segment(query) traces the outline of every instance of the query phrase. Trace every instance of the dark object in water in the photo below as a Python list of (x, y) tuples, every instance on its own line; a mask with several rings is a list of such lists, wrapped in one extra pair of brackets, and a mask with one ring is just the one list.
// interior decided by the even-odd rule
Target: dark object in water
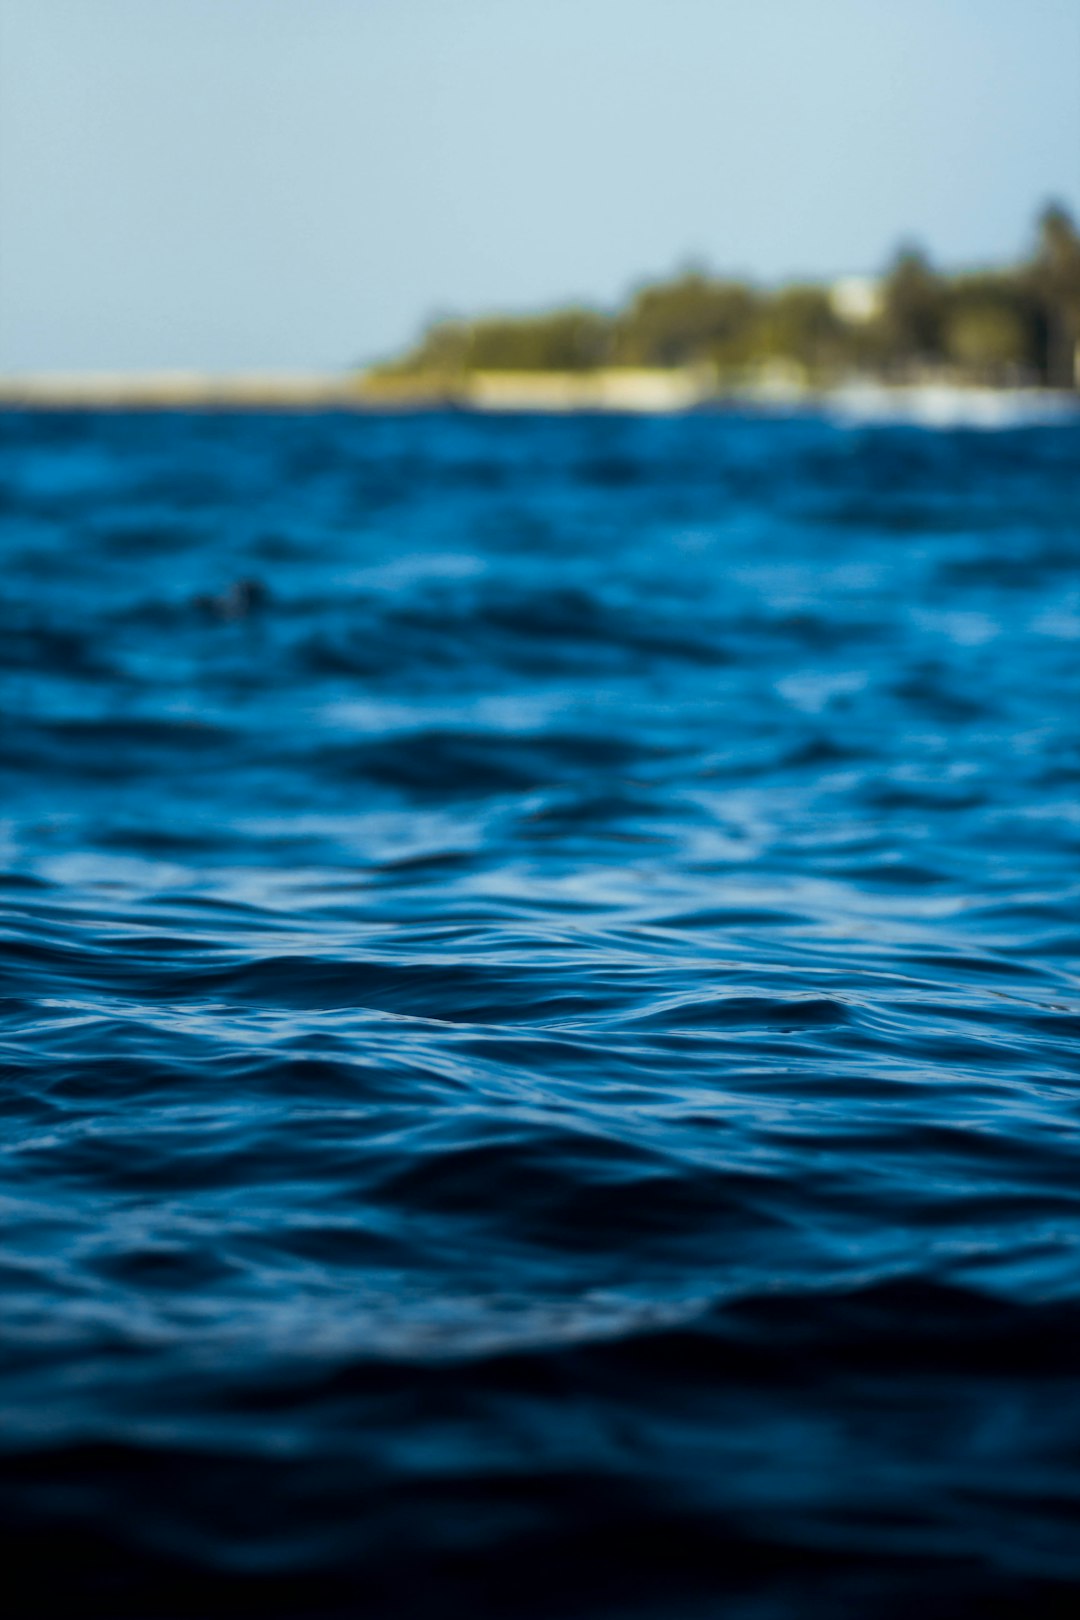
[(195, 605), (207, 615), (221, 621), (229, 622), (248, 617), (265, 607), (269, 599), (269, 593), (263, 583), (256, 578), (241, 578), (219, 593), (202, 593), (195, 598)]

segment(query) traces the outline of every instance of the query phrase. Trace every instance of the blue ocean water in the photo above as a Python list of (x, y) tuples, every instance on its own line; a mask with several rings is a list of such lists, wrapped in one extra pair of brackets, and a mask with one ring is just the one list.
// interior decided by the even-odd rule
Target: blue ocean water
[(1077, 419), (984, 432), (733, 413), (672, 418), (13, 413), (0, 417), (0, 964), (0, 1553), (24, 1611), (199, 1620), (212, 1615), (691, 1620), (1072, 1613), (1080, 1591), (1080, 428)]

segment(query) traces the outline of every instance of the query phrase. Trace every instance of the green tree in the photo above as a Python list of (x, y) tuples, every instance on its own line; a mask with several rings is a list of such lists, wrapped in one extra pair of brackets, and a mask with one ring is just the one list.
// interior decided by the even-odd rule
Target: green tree
[(470, 330), (465, 363), (469, 370), (552, 371), (576, 371), (594, 368), (605, 361), (610, 339), (609, 323), (605, 317), (589, 310), (572, 309), (535, 317), (493, 319), (476, 323)]
[(646, 285), (637, 292), (625, 313), (616, 320), (612, 354), (616, 363), (644, 366), (680, 366), (708, 360), (726, 366), (741, 363), (749, 354), (758, 300), (752, 290), (739, 282), (711, 280), (699, 271), (691, 271), (671, 281)]
[(1080, 387), (1080, 237), (1068, 213), (1057, 204), (1046, 207), (1039, 220), (1036, 250), (1029, 272), (1029, 278), (1039, 304), (1042, 321), (1041, 369), (1045, 381), (1053, 387)]
[(834, 311), (827, 291), (819, 286), (795, 285), (781, 289), (762, 305), (755, 335), (755, 351), (760, 357), (787, 359), (797, 363), (809, 377), (822, 379), (842, 368), (847, 357), (848, 342), (844, 325)]
[(887, 366), (894, 369), (905, 369), (915, 365), (933, 364), (942, 358), (944, 347), (944, 288), (924, 253), (916, 247), (908, 246), (900, 250), (886, 275), (883, 288), (883, 309), (879, 324), (882, 358)]
[(954, 278), (947, 286), (944, 321), (944, 348), (950, 361), (975, 380), (996, 384), (1035, 380), (1039, 371), (1039, 312), (1036, 303), (1017, 275), (985, 273)]

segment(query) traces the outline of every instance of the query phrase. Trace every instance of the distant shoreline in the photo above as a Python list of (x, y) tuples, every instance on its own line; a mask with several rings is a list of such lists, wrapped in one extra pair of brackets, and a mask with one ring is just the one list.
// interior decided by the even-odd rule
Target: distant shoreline
[(172, 372), (56, 373), (44, 372), (0, 375), (0, 407), (55, 409), (176, 409), (220, 407), (226, 409), (306, 407), (351, 403), (357, 396), (356, 376), (328, 373), (255, 373), (217, 374)]
[(587, 414), (672, 415), (712, 409), (831, 410), (867, 418), (991, 422), (1007, 417), (1021, 419), (1076, 415), (1079, 403), (1076, 391), (1041, 387), (991, 387), (947, 379), (897, 384), (857, 376), (828, 388), (806, 386), (779, 371), (751, 386), (722, 388), (708, 371), (692, 368), (613, 368), (581, 372), (513, 371), (476, 372), (465, 378), (412, 377), (395, 379), (361, 373), (258, 373), (211, 375), (192, 373), (40, 373), (0, 376), (0, 409), (51, 411), (307, 411), (404, 412), (451, 408), (483, 414)]
[(446, 408), (483, 412), (674, 414), (702, 409), (851, 409), (885, 418), (904, 412), (994, 418), (1066, 411), (1080, 399), (1080, 233), (1063, 207), (1051, 203), (1040, 214), (1030, 257), (1013, 267), (940, 273), (916, 247), (901, 250), (883, 274), (769, 287), (690, 269), (670, 278), (640, 284), (620, 308), (605, 310), (574, 306), (526, 314), (437, 319), (404, 354), (365, 367), (213, 373), (182, 369), (0, 373), (0, 409), (404, 411)]

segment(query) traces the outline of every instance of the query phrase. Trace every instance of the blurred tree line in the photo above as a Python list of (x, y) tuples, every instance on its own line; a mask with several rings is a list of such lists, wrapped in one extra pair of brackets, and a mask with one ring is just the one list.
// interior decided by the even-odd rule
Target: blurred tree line
[(789, 285), (773, 290), (692, 270), (639, 287), (624, 308), (611, 314), (576, 307), (537, 315), (434, 322), (411, 352), (380, 370), (382, 375), (452, 378), (483, 371), (579, 372), (600, 367), (709, 367), (721, 382), (737, 383), (772, 373), (814, 386), (865, 375), (896, 383), (938, 379), (1005, 385), (1080, 386), (1080, 235), (1064, 208), (1052, 206), (1042, 212), (1031, 256), (1015, 267), (951, 275), (938, 272), (917, 247), (903, 247), (883, 276), (873, 281)]

